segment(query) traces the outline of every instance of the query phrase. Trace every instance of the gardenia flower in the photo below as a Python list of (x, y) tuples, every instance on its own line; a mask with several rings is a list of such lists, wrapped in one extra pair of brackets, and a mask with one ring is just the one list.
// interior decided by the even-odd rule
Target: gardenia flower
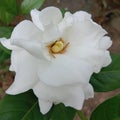
[(98, 73), (102, 67), (105, 67), (111, 63), (111, 58), (108, 50), (107, 49), (111, 46), (112, 42), (108, 36), (106, 36), (107, 32), (99, 25), (94, 22), (91, 18), (91, 15), (83, 11), (79, 11), (72, 14), (70, 12), (66, 12), (63, 18), (61, 12), (57, 7), (48, 7), (40, 11), (35, 9), (31, 11), (32, 22), (28, 20), (25, 20), (19, 23), (14, 29), (11, 36), (8, 40), (5, 38), (1, 38), (1, 43), (8, 49), (12, 50), (11, 59), (11, 63), (10, 70), (16, 72), (15, 80), (8, 90), (6, 92), (13, 95), (21, 93), (33, 88), (34, 93), (38, 98), (40, 109), (40, 111), (44, 114), (49, 111), (53, 104), (63, 103), (65, 106), (69, 106), (79, 110), (82, 109), (83, 103), (85, 99), (92, 98), (94, 95), (93, 88), (89, 82), (90, 78), (93, 73)]

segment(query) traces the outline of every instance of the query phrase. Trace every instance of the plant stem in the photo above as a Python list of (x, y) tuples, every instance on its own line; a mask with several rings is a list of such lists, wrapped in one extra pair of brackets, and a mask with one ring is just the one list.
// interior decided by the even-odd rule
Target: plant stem
[(78, 114), (80, 119), (83, 120), (87, 120), (87, 119), (83, 113), (81, 112), (83, 111), (77, 111), (77, 115)]

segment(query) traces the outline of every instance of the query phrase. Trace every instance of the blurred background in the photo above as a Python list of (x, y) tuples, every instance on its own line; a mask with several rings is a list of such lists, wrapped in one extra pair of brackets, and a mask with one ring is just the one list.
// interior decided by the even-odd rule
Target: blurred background
[[(6, 0), (0, 0), (0, 37), (5, 37), (9, 38), (12, 31), (15, 26), (21, 21), (25, 19), (31, 19), (29, 15), (29, 11), (35, 7), (35, 8), (39, 8), (40, 10), (48, 6), (55, 6), (61, 9), (62, 12), (69, 11), (72, 13), (79, 10), (83, 10), (88, 12), (91, 13), (94, 21), (101, 25), (107, 30), (109, 35), (112, 39), (113, 43), (112, 47), (110, 48), (110, 52), (120, 54), (120, 0), (39, 0), (39, 3), (38, 0), (10, 0), (12, 1)], [(10, 51), (6, 49), (0, 45), (0, 99), (1, 99), (5, 96), (5, 91), (10, 85), (13, 81), (14, 77), (14, 73), (10, 72), (9, 73), (10, 57)], [(103, 93), (95, 93), (95, 97), (96, 98), (87, 100), (84, 105), (83, 110), (85, 114), (89, 119), (90, 113), (94, 110), (96, 106), (108, 98), (118, 93), (120, 93), (120, 89), (116, 90), (111, 92)], [(75, 119), (79, 119), (77, 117), (77, 115)], [(31, 3), (34, 1), (34, 4)]]

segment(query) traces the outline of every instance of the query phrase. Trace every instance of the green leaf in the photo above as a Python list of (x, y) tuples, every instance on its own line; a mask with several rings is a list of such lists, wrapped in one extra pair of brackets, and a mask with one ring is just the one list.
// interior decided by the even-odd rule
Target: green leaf
[(9, 95), (6, 95), (2, 101), (1, 99), (0, 106), (0, 119), (3, 120), (40, 120), (36, 118), (38, 118), (42, 119), (39, 117), (41, 117), (41, 113), (39, 116), (39, 109), (37, 105), (37, 98), (35, 98), (35, 97), (32, 92), (33, 91), (29, 91), (29, 92), (13, 96)]
[(93, 112), (91, 116), (90, 120), (120, 120), (120, 95), (118, 95), (114, 97), (107, 100), (98, 106)]
[(4, 37), (9, 38), (13, 30), (13, 28), (11, 27), (0, 27), (0, 38)]
[(67, 108), (62, 104), (57, 105), (52, 107), (51, 111), (45, 115), (42, 115), (39, 110), (38, 102), (36, 101), (38, 101), (34, 94), (33, 93), (31, 89), (30, 91), (17, 95), (11, 96), (13, 95), (6, 95), (3, 100), (0, 101), (0, 120), (73, 120), (73, 118), (75, 114), (76, 111), (75, 110), (71, 108)]
[(23, 14), (29, 14), (30, 12), (30, 10), (35, 9), (33, 8), (39, 9), (43, 4), (45, 0), (23, 0), (22, 4), (21, 5), (21, 14), (25, 15)]
[(66, 10), (65, 8), (61, 8), (63, 9), (60, 9), (63, 16), (64, 18), (64, 14), (69, 10)]
[(8, 25), (13, 19), (15, 16), (12, 14), (11, 14), (8, 12), (1, 9), (0, 10), (0, 20), (4, 23)]
[[(5, 60), (6, 60), (10, 58), (10, 54), (11, 54), (10, 50), (7, 49), (0, 44), (0, 68), (2, 64)], [(11, 27), (0, 27), (0, 38), (4, 37), (9, 38), (12, 32), (13, 28)]]
[(100, 73), (96, 74), (92, 74), (94, 75), (92, 76), (90, 82), (93, 86), (95, 91), (99, 92), (103, 92), (115, 90), (115, 89), (120, 88), (120, 55), (114, 54), (110, 55), (112, 56), (112, 63), (107, 67), (102, 69)]
[(51, 120), (73, 120), (74, 116), (75, 116), (76, 110), (73, 109), (69, 107), (65, 107), (63, 104), (59, 104), (59, 105), (54, 106), (51, 112), (52, 112), (50, 119)]
[(8, 24), (9, 24), (18, 13), (17, 1), (15, 0), (4, 0), (0, 2), (0, 20), (5, 23)]

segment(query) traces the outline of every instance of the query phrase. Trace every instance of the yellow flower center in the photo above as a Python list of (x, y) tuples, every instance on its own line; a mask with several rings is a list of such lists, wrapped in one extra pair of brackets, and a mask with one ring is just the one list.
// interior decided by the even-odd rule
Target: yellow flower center
[(61, 49), (62, 51), (64, 47), (64, 43), (61, 41), (56, 41), (52, 47), (51, 45), (51, 50), (53, 53), (57, 53), (61, 51)]
[(54, 42), (50, 43), (47, 47), (49, 50), (50, 55), (53, 55), (51, 56), (55, 58), (54, 54), (62, 54), (67, 51), (66, 50), (66, 49), (69, 44), (70, 43), (65, 43), (65, 42), (61, 37), (60, 39)]

